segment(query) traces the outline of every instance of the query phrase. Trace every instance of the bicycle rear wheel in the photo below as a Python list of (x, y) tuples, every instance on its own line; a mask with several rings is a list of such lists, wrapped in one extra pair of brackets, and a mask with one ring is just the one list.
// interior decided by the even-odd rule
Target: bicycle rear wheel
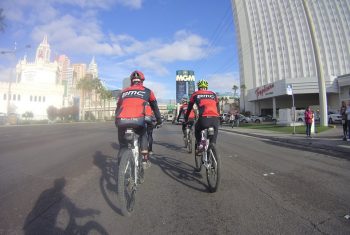
[(209, 166), (206, 170), (207, 176), (207, 180), (210, 192), (216, 192), (218, 189), (220, 184), (221, 176), (220, 170), (221, 168), (221, 161), (219, 156), (214, 145), (212, 144), (211, 143), (207, 151), (207, 154)]
[(188, 147), (187, 145), (188, 151), (188, 153), (192, 153), (192, 134), (193, 133), (189, 132), (187, 137), (188, 141)]
[(122, 152), (119, 168), (118, 177), (118, 194), (120, 203), (120, 207), (122, 214), (126, 216), (130, 216), (134, 208), (135, 202), (136, 191), (135, 172), (135, 164), (133, 155), (132, 151), (129, 149)]

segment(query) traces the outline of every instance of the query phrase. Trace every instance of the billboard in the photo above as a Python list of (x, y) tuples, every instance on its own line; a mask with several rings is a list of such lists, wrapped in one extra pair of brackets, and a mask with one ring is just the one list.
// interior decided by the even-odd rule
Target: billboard
[(195, 81), (194, 71), (190, 70), (177, 70), (176, 73), (176, 81)]
[(181, 103), (181, 99), (185, 96), (186, 96), (190, 97), (195, 90), (195, 78), (194, 71), (190, 70), (177, 70), (176, 73), (176, 101), (177, 103)]
[(187, 94), (186, 83), (185, 81), (176, 81), (176, 102), (179, 103), (180, 103), (182, 98), (183, 98), (183, 96)]

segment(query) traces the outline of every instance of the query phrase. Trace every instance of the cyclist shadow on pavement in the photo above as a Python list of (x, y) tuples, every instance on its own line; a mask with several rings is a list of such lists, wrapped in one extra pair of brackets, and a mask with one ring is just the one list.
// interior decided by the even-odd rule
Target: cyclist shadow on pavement
[(93, 163), (101, 169), (101, 175), (99, 183), (100, 189), (103, 196), (105, 200), (112, 210), (113, 209), (118, 214), (122, 215), (121, 211), (117, 205), (118, 192), (117, 188), (118, 178), (118, 158), (105, 155), (100, 151), (96, 151), (94, 156)]
[(194, 167), (182, 161), (173, 158), (161, 156), (154, 154), (150, 159), (152, 163), (158, 165), (163, 172), (171, 178), (178, 182), (179, 182), (188, 187), (202, 192), (207, 192), (207, 186), (201, 181), (202, 175), (199, 173), (194, 171)]
[[(28, 235), (31, 234), (86, 234), (90, 233), (103, 234), (108, 234), (104, 228), (98, 223), (92, 220), (89, 220), (91, 217), (100, 213), (100, 211), (91, 208), (85, 209), (78, 208), (63, 192), (66, 182), (64, 178), (59, 178), (54, 181), (54, 186), (42, 192), (39, 197), (30, 213), (27, 216), (23, 226), (24, 234)], [(77, 217), (80, 220), (77, 222)]]

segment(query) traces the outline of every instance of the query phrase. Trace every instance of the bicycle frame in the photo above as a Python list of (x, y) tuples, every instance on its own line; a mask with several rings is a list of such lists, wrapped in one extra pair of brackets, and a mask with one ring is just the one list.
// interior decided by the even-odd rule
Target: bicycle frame
[(135, 164), (134, 177), (135, 185), (137, 185), (138, 179), (139, 178), (138, 174), (139, 164), (140, 164), (139, 159), (139, 140), (140, 136), (136, 134), (134, 130), (130, 128), (128, 128), (125, 133), (125, 139), (128, 140), (128, 148), (132, 151), (134, 159)]

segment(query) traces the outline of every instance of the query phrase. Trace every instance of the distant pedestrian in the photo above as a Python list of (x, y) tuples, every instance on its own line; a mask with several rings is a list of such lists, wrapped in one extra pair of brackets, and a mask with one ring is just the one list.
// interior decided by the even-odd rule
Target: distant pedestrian
[(347, 139), (347, 131), (348, 133), (347, 126), (348, 126), (347, 123), (347, 116), (346, 111), (347, 107), (346, 106), (346, 102), (344, 101), (342, 101), (342, 105), (340, 109), (340, 114), (342, 117), (343, 134), (343, 140), (346, 141)]
[(236, 113), (235, 118), (236, 126), (239, 127), (240, 121), (240, 117), (239, 113)]
[(306, 112), (305, 110), (304, 116), (306, 128), (306, 133), (307, 137), (311, 137), (311, 126), (313, 121), (314, 115), (310, 107), (307, 107)]
[(348, 130), (347, 135), (348, 133), (348, 140), (346, 141), (350, 141), (350, 101), (349, 99), (347, 106), (346, 112), (347, 116), (347, 124)]
[(235, 115), (232, 113), (230, 116), (230, 122), (232, 129), (235, 121)]

